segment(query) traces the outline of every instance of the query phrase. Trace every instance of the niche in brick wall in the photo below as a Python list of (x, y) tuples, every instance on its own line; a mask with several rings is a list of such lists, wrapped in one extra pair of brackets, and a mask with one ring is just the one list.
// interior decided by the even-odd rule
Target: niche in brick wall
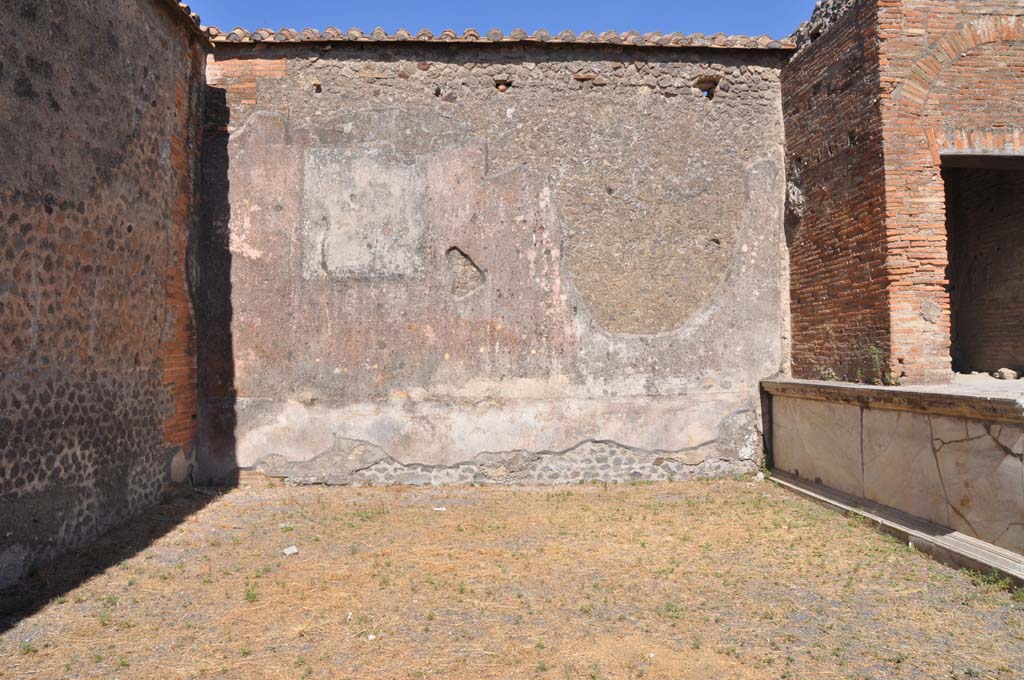
[(1001, 368), (1024, 369), (1024, 334), (1021, 323), (1024, 312), (1024, 158), (1001, 156), (959, 156), (943, 158), (943, 177), (945, 186), (949, 284), (951, 319), (951, 352), (954, 370), (963, 373), (978, 371), (993, 372)]

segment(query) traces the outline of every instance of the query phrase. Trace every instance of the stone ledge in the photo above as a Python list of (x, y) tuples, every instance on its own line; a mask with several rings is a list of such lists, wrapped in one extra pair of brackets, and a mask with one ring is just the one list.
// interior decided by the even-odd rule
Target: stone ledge
[(931, 386), (881, 386), (839, 382), (789, 379), (772, 379), (762, 381), (762, 389), (770, 395), (809, 400), (853, 404), (864, 408), (913, 412), (992, 421), (1024, 423), (1024, 394), (1007, 390), (1005, 394), (992, 391), (985, 392), (968, 386), (953, 385)]

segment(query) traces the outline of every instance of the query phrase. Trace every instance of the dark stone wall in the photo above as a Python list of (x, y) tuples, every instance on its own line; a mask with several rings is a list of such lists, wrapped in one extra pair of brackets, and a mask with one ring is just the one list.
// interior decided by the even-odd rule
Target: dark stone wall
[(204, 473), (215, 477), (240, 464), (303, 479), (433, 482), (661, 478), (752, 471), (759, 461), (758, 382), (786, 366), (786, 261), (782, 229), (784, 178), (779, 72), (788, 55), (782, 51), (641, 48), (606, 45), (335, 44), (217, 45), (209, 65), (212, 104), (208, 121), (203, 287), (210, 303), (200, 345), (219, 354), (202, 361), (211, 432)]
[(29, 568), (93, 537), (151, 504), (190, 474), (195, 424), (195, 370), (191, 304), (187, 284), (187, 250), (194, 223), (204, 50), (168, 3), (131, 0), (8, 0), (0, 4), (5, 38), (0, 45), (0, 146), (5, 152), (0, 180), (0, 586), (14, 581)]

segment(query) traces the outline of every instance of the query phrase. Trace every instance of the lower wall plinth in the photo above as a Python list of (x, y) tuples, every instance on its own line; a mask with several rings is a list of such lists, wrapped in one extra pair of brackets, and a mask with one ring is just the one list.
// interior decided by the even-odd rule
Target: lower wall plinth
[(338, 405), (311, 404), (240, 399), (235, 405), (236, 453), (238, 465), (297, 483), (352, 484), (433, 484), (498, 483), (560, 484), (587, 481), (623, 482), (687, 479), (754, 473), (762, 462), (758, 407), (746, 394), (731, 393), (716, 395), (685, 395), (660, 399), (638, 398), (455, 401), (401, 399)]

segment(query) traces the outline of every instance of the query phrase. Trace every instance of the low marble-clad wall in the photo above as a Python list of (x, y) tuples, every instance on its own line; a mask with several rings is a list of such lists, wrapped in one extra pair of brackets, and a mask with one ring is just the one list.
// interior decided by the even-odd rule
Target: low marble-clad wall
[(879, 503), (1024, 555), (1024, 395), (988, 393), (969, 390), (884, 387), (813, 381), (780, 380), (763, 383), (770, 396), (773, 467), (844, 493)]

